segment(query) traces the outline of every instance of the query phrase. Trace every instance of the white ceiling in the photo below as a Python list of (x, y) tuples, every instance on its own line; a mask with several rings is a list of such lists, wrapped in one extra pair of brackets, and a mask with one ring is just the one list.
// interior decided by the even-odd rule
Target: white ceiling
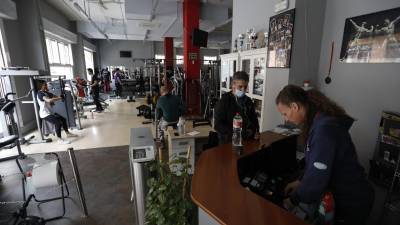
[[(90, 38), (99, 39), (107, 39), (139, 40), (162, 41), (164, 37), (174, 37), (178, 44), (182, 36), (182, 0), (47, 0), (48, 3), (65, 13), (70, 20), (77, 21), (77, 26), (78, 32), (82, 33)], [(205, 30), (209, 32), (209, 46), (220, 47), (229, 43), (231, 36), (231, 16), (232, 0), (201, 0), (200, 25), (200, 29)]]

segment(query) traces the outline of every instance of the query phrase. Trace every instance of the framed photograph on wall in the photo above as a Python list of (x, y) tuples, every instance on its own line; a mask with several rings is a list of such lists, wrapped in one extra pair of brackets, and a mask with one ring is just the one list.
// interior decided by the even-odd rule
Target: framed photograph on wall
[(342, 62), (349, 63), (389, 63), (400, 62), (400, 7), (396, 8), (346, 19), (345, 24), (340, 59)]
[(269, 25), (268, 51), (267, 67), (272, 68), (290, 68), (291, 53), (293, 36), (293, 32), (295, 17), (295, 8), (277, 15), (270, 18)]

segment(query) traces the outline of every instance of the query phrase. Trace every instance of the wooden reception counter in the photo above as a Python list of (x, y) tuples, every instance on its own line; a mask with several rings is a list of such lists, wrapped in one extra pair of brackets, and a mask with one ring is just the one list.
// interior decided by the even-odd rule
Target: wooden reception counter
[(262, 133), (259, 141), (249, 141), (244, 143), (244, 150), (242, 155), (240, 156), (233, 152), (231, 144), (220, 145), (216, 147), (203, 152), (197, 162), (192, 182), (191, 198), (200, 208), (199, 213), (204, 211), (204, 213), (220, 224), (233, 225), (301, 225), (307, 224), (305, 222), (263, 198), (241, 186), (237, 173), (237, 161), (239, 158), (252, 153), (272, 143), (285, 137), (271, 132)]

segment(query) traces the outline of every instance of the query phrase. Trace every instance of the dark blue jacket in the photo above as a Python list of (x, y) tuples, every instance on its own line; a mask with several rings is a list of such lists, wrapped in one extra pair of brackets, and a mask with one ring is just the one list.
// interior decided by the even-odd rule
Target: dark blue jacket
[(349, 133), (349, 129), (353, 123), (353, 119), (349, 117), (341, 117), (339, 118), (327, 116), (321, 113), (317, 113), (314, 120), (308, 135), (305, 157), (306, 166), (304, 175), (301, 180), (301, 184), (295, 193), (291, 197), (292, 201), (308, 203), (318, 202), (327, 190), (331, 191), (334, 197), (336, 208), (340, 211), (347, 211), (358, 204), (371, 205), (373, 200), (373, 191), (367, 179), (363, 168), (359, 163), (355, 148)]

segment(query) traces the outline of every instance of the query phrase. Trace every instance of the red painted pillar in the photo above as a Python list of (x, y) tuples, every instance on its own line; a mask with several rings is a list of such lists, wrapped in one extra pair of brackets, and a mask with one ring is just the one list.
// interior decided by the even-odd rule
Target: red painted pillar
[(168, 74), (172, 73), (173, 74), (174, 67), (174, 63), (173, 58), (174, 58), (173, 47), (173, 38), (171, 37), (165, 37), (164, 40), (164, 54), (165, 58), (164, 63), (164, 74), (163, 81), (164, 85), (168, 87), (170, 89), (172, 88), (172, 84), (169, 82), (168, 81), (167, 76), (167, 72)]
[(183, 33), (184, 55), (184, 70), (186, 74), (185, 81), (185, 96), (187, 111), (188, 115), (201, 115), (200, 102), (200, 64), (199, 47), (193, 46), (191, 36), (194, 28), (199, 28), (200, 3), (199, 0), (184, 0), (183, 5)]

